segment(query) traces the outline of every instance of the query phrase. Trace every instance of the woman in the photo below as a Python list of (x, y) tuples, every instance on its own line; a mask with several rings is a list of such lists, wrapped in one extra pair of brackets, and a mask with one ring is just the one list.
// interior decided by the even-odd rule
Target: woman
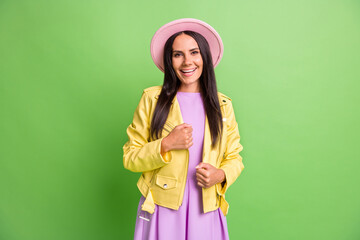
[(216, 240), (228, 239), (227, 223), (225, 217), (228, 211), (228, 204), (225, 200), (225, 192), (240, 174), (244, 167), (239, 152), (243, 149), (239, 142), (240, 138), (230, 98), (217, 92), (214, 69), (222, 57), (223, 47), (221, 38), (210, 25), (195, 19), (181, 19), (166, 24), (155, 33), (151, 43), (151, 52), (153, 60), (160, 70), (164, 71), (164, 81), (162, 86), (145, 89), (134, 115), (133, 121), (126, 131), (130, 139), (124, 146), (124, 167), (135, 172), (143, 172), (137, 184), (141, 193), (135, 230), (135, 239), (190, 239), (212, 239)]

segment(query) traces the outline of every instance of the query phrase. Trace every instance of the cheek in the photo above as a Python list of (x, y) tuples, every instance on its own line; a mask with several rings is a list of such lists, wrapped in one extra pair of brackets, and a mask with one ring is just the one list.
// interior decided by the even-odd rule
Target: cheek
[(203, 70), (203, 65), (201, 61), (198, 65), (197, 63), (198, 67), (200, 74), (201, 74)]
[(177, 60), (178, 59), (172, 59), (172, 66), (175, 71), (177, 69), (179, 65), (179, 64)]
[(200, 71), (199, 72), (201, 76), (203, 69), (203, 63), (202, 59), (199, 59), (197, 63), (198, 66)]
[(197, 65), (202, 67), (203, 63), (202, 58), (198, 58), (197, 60), (196, 58), (196, 63)]

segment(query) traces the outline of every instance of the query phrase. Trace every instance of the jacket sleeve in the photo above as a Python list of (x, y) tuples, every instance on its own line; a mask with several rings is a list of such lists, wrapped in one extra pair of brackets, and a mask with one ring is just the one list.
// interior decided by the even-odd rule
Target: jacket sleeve
[(244, 149), (240, 143), (240, 137), (238, 129), (238, 125), (235, 118), (234, 111), (230, 100), (227, 108), (226, 119), (225, 127), (227, 127), (226, 147), (223, 159), (220, 165), (220, 169), (224, 170), (226, 180), (222, 183), (218, 183), (216, 187), (219, 195), (224, 195), (228, 188), (233, 184), (244, 168), (242, 161), (242, 157), (238, 154)]
[(169, 152), (161, 156), (161, 142), (163, 138), (158, 139), (150, 142), (150, 133), (151, 100), (149, 96), (144, 92), (134, 114), (132, 123), (128, 126), (127, 130), (127, 134), (129, 139), (127, 143), (123, 146), (123, 163), (125, 168), (131, 171), (136, 172), (143, 172), (153, 170), (161, 167), (167, 164), (171, 161), (171, 153)]

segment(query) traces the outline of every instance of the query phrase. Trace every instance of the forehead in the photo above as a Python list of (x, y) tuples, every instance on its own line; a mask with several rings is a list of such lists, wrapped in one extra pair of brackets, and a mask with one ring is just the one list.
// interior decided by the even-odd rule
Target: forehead
[(172, 47), (173, 50), (177, 50), (181, 51), (188, 50), (196, 48), (198, 48), (198, 45), (194, 38), (186, 34), (181, 34), (177, 36), (174, 41)]

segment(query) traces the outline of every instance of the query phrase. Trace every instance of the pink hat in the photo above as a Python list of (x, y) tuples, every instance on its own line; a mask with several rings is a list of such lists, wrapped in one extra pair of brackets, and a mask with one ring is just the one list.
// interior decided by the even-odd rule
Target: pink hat
[(214, 68), (219, 63), (222, 57), (223, 53), (223, 44), (221, 39), (218, 33), (211, 26), (204, 22), (196, 19), (188, 18), (183, 18), (168, 23), (162, 26), (154, 35), (151, 41), (151, 55), (154, 62), (159, 69), (164, 72), (163, 53), (165, 44), (169, 37), (178, 32), (187, 31), (187, 30), (196, 32), (202, 35), (207, 41), (209, 45), (212, 57)]

